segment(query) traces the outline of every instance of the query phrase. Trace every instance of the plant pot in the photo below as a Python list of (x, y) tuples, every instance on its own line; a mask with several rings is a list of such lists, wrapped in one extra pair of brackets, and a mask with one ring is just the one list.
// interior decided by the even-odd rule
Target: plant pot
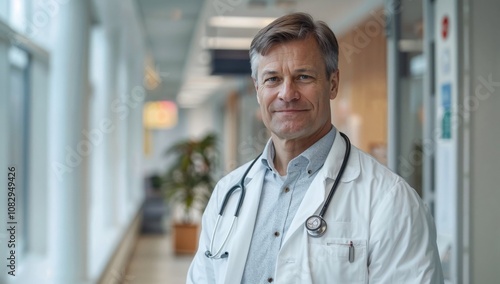
[(193, 254), (196, 252), (198, 243), (198, 232), (199, 224), (193, 224), (175, 223), (173, 226), (173, 238), (174, 252), (177, 254)]

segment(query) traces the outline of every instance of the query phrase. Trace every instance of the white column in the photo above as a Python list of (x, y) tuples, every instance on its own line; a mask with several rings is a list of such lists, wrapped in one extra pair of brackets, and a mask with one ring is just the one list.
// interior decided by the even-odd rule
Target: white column
[(102, 268), (106, 266), (106, 262), (114, 247), (109, 241), (113, 238), (112, 215), (114, 208), (110, 206), (113, 202), (111, 175), (113, 171), (113, 166), (111, 156), (112, 147), (111, 143), (115, 128), (112, 121), (111, 100), (115, 97), (117, 45), (116, 40), (116, 32), (109, 30), (105, 27), (99, 26), (92, 29), (91, 78), (93, 89), (92, 99), (90, 105), (90, 126), (84, 133), (92, 143), (94, 148), (92, 153), (89, 157), (89, 179), (91, 186), (89, 192), (91, 193), (89, 219), (89, 233), (91, 252), (88, 259), (89, 269), (91, 277), (98, 277)]
[(51, 170), (46, 167), (50, 162), (47, 151), (49, 147), (48, 119), (49, 117), (48, 111), (49, 89), (49, 62), (46, 58), (36, 57), (31, 61), (30, 88), (31, 93), (29, 97), (30, 101), (30, 137), (29, 170), (29, 200), (26, 206), (29, 206), (28, 215), (29, 228), (28, 241), (30, 253), (46, 256), (48, 243), (48, 229), (49, 219), (47, 202), (50, 191), (48, 174)]
[(445, 277), (453, 283), (463, 283), (461, 266), (462, 258), (462, 237), (461, 228), (464, 224), (461, 217), (461, 196), (459, 183), (460, 175), (460, 159), (459, 146), (461, 142), (462, 125), (458, 123), (460, 118), (459, 101), (462, 95), (459, 89), (461, 80), (460, 71), (461, 60), (459, 54), (461, 48), (459, 42), (459, 34), (463, 31), (459, 30), (460, 16), (458, 10), (458, 2), (451, 0), (436, 1), (434, 19), (435, 51), (435, 95), (434, 100), (435, 106), (434, 119), (435, 159), (434, 173), (435, 201), (435, 220), (438, 237), (440, 241), (440, 255), (448, 255), (448, 257), (442, 257), (442, 264)]
[(51, 56), (51, 88), (49, 102), (49, 180), (49, 217), (49, 249), (51, 268), (49, 273), (53, 279), (50, 283), (82, 283), (86, 279), (88, 246), (87, 237), (87, 212), (86, 177), (87, 157), (91, 154), (92, 146), (88, 139), (83, 136), (82, 132), (86, 127), (86, 116), (88, 73), (88, 57), (90, 14), (90, 1), (70, 1), (66, 4), (60, 6), (60, 10), (54, 26), (54, 46)]
[(139, 191), (142, 191), (143, 189), (138, 181), (142, 176), (140, 162), (143, 150), (139, 143), (143, 137), (142, 126), (142, 108), (145, 95), (145, 91), (142, 86), (142, 82), (139, 70), (141, 66), (138, 63), (138, 59), (134, 59), (131, 65), (131, 69), (129, 74), (130, 90), (128, 94), (128, 98), (130, 109), (130, 115), (128, 119), (128, 146), (127, 152), (129, 153), (128, 160), (128, 165), (127, 169), (128, 173), (128, 177), (129, 191), (127, 195), (128, 197), (128, 202), (131, 206), (128, 208), (128, 212), (133, 215), (137, 212), (137, 205)]
[(92, 36), (93, 44), (92, 65), (91, 74), (93, 85), (93, 93), (90, 108), (91, 113), (89, 129), (85, 129), (87, 134), (95, 147), (93, 153), (90, 157), (89, 161), (90, 165), (90, 180), (92, 180), (92, 191), (94, 195), (92, 198), (94, 215), (99, 226), (99, 230), (112, 223), (110, 215), (107, 209), (113, 198), (109, 189), (111, 185), (110, 176), (112, 173), (112, 167), (110, 151), (112, 151), (111, 138), (116, 127), (112, 124), (111, 101), (116, 95), (115, 89), (116, 79), (116, 40), (115, 33), (110, 32), (103, 27), (98, 27), (93, 30)]
[[(6, 243), (8, 240), (8, 235), (6, 230), (7, 216), (5, 213), (7, 209), (7, 183), (6, 185), (7, 177), (7, 169), (9, 165), (7, 164), (8, 144), (8, 135), (10, 131), (8, 120), (8, 97), (8, 65), (7, 46), (8, 42), (3, 40), (0, 34), (0, 113), (0, 172), (2, 176), (1, 180), (2, 184), (0, 184), (0, 207), (3, 211), (0, 215), (1, 228), (0, 233), (0, 260), (5, 261), (8, 256)], [(11, 277), (7, 273), (7, 269), (6, 265), (2, 265), (0, 269), (0, 282), (5, 283), (6, 277)]]
[[(131, 97), (132, 89), (136, 86), (134, 64), (134, 57), (127, 57), (127, 61), (126, 88), (125, 98), (128, 107), (129, 113), (124, 122), (128, 131), (125, 133), (127, 142), (125, 146), (124, 150), (127, 154), (125, 163), (126, 167), (125, 169), (126, 173), (125, 177), (125, 181), (127, 185), (126, 192), (124, 192), (126, 200), (126, 212), (127, 220), (129, 220), (133, 206), (132, 205), (132, 193), (135, 189), (133, 185), (133, 177), (134, 173), (132, 171), (133, 166), (134, 146), (133, 135), (136, 135), (134, 127), (133, 122), (134, 115), (136, 111), (136, 105), (133, 101)], [(129, 53), (132, 53), (133, 49), (133, 44), (131, 47), (129, 44)], [(129, 42), (131, 39), (129, 37)]]
[[(144, 136), (143, 121), (143, 102), (145, 98), (146, 94), (144, 88), (139, 86), (133, 90), (132, 98), (138, 105), (134, 112), (133, 118), (133, 145), (132, 152), (133, 150), (132, 163), (132, 171), (134, 179), (132, 183), (134, 192), (133, 193), (133, 198), (136, 205), (141, 202), (144, 196), (143, 178), (142, 166), (142, 162), (144, 150), (143, 145)], [(133, 209), (136, 210), (137, 206)]]
[(104, 173), (103, 188), (100, 189), (103, 191), (105, 205), (107, 209), (104, 223), (105, 226), (111, 227), (114, 222), (113, 215), (113, 211), (116, 211), (116, 207), (111, 206), (114, 202), (115, 197), (113, 193), (113, 188), (116, 181), (113, 177), (115, 164), (115, 160), (113, 154), (115, 147), (116, 124), (113, 122), (115, 118), (112, 109), (112, 103), (117, 97), (117, 86), (118, 54), (120, 47), (119, 43), (120, 35), (119, 31), (115, 29), (109, 29), (105, 31), (105, 40), (106, 46), (104, 54), (104, 60), (102, 63), (103, 73), (103, 92), (105, 96), (105, 101), (103, 102), (105, 106), (105, 116), (106, 124), (110, 123), (109, 127), (104, 140), (103, 159), (105, 166)]
[(140, 204), (144, 195), (143, 181), (144, 177), (142, 171), (142, 162), (144, 150), (143, 147), (144, 132), (143, 125), (143, 107), (146, 96), (146, 91), (144, 85), (144, 73), (145, 67), (144, 45), (141, 41), (142, 36), (139, 30), (136, 27), (134, 51), (134, 54), (138, 54), (133, 58), (133, 71), (130, 80), (133, 84), (129, 96), (131, 108), (130, 125), (131, 130), (129, 136), (131, 142), (129, 148), (129, 152), (131, 153), (129, 171), (132, 178), (130, 182), (131, 186), (130, 197), (133, 205), (131, 209), (132, 214), (136, 214), (138, 207)]
[(399, 151), (399, 146), (397, 132), (399, 128), (398, 119), (400, 116), (398, 112), (398, 95), (400, 87), (400, 83), (398, 79), (400, 61), (399, 56), (398, 44), (400, 37), (400, 14), (394, 11), (400, 9), (394, 7), (399, 7), (401, 0), (384, 0), (386, 11), (390, 12), (388, 16), (388, 23), (389, 25), (386, 30), (387, 34), (387, 60), (388, 72), (387, 91), (388, 95), (387, 102), (388, 117), (387, 122), (388, 122), (387, 157), (388, 167), (396, 172), (398, 164), (397, 158)]
[(94, 259), (88, 263), (91, 276), (96, 274), (101, 261), (99, 257), (101, 248), (102, 238), (99, 233), (103, 234), (103, 224), (107, 215), (105, 213), (104, 190), (100, 190), (104, 182), (105, 175), (104, 171), (106, 167), (104, 163), (106, 151), (105, 150), (105, 136), (99, 128), (100, 121), (104, 119), (103, 113), (105, 108), (103, 87), (104, 81), (102, 77), (106, 74), (104, 69), (106, 65), (105, 58), (106, 49), (104, 31), (102, 27), (93, 27), (91, 34), (90, 63), (90, 80), (92, 87), (92, 92), (89, 104), (89, 110), (90, 114), (89, 121), (89, 129), (84, 130), (95, 141), (94, 145), (93, 154), (89, 156), (89, 194), (88, 198), (90, 206), (89, 209), (89, 247), (90, 245), (89, 259)]
[(112, 164), (113, 170), (112, 179), (113, 203), (114, 210), (113, 219), (114, 226), (123, 226), (126, 222), (127, 190), (127, 172), (126, 170), (128, 157), (127, 148), (127, 119), (130, 114), (129, 108), (127, 104), (127, 91), (128, 69), (127, 59), (128, 55), (127, 48), (128, 43), (126, 33), (122, 33), (119, 42), (120, 42), (118, 63), (117, 66), (117, 85), (116, 87), (117, 93), (112, 102), (111, 107), (113, 122), (115, 129), (113, 133), (112, 151)]

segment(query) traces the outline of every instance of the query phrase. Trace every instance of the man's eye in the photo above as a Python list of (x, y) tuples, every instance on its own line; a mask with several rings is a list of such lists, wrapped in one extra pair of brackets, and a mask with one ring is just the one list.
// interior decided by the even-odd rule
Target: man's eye
[(300, 80), (304, 80), (309, 79), (312, 77), (308, 75), (300, 75), (299, 78)]
[(277, 77), (272, 77), (265, 79), (264, 83), (265, 82), (276, 82), (277, 81)]

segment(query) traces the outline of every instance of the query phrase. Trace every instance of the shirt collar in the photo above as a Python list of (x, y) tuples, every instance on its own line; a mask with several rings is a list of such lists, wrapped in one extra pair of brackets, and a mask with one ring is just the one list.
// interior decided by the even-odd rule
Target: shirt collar
[[(288, 165), (287, 172), (299, 170), (305, 170), (308, 174), (312, 174), (319, 170), (323, 165), (333, 144), (337, 132), (334, 126), (332, 126), (331, 130), (324, 136), (303, 152), (298, 156), (291, 160)], [(276, 173), (277, 172), (273, 163), (275, 155), (275, 149), (271, 138), (269, 139), (263, 151), (261, 158), (262, 164), (270, 170)]]

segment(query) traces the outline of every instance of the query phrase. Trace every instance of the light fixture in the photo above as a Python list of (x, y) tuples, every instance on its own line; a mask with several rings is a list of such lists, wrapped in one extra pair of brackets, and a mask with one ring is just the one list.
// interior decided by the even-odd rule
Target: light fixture
[(149, 102), (145, 103), (144, 107), (143, 118), (144, 127), (147, 129), (167, 129), (175, 127), (177, 125), (178, 117), (177, 106), (174, 102), (170, 101), (158, 101), (154, 102)]
[(225, 16), (215, 16), (208, 19), (208, 24), (213, 27), (237, 28), (252, 28), (259, 29), (264, 27), (271, 23), (276, 18), (272, 17), (247, 17)]
[(208, 49), (215, 49), (236, 50), (249, 50), (251, 42), (253, 38), (249, 37), (205, 37), (202, 42), (202, 47)]

